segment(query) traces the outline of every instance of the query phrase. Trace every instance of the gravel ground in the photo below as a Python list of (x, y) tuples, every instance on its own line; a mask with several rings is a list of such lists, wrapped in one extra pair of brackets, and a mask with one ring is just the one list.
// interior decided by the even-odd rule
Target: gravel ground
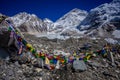
[[(119, 80), (120, 78), (120, 53), (114, 53), (113, 57), (112, 57), (114, 60), (114, 65), (108, 58), (104, 58), (100, 55), (94, 57), (87, 62), (85, 62), (85, 64), (87, 68), (87, 70), (82, 72), (76, 71), (76, 72), (71, 68), (72, 66), (72, 64), (66, 64), (65, 67), (63, 67), (58, 70), (49, 70), (42, 68), (40, 68), (31, 63), (19, 64), (19, 62), (17, 61), (12, 62), (9, 60), (0, 59), (0, 80)], [(37, 49), (41, 49), (43, 48), (49, 50), (47, 51), (51, 50), (58, 49), (66, 51), (71, 50), (77, 50), (81, 48), (86, 43), (88, 43), (93, 46), (89, 49), (91, 50), (95, 50), (103, 48), (102, 47), (106, 42), (101, 39), (96, 40), (92, 40), (87, 38), (78, 39), (74, 39), (72, 38), (64, 41), (62, 40), (53, 39), (55, 40), (50, 40), (46, 38), (37, 38), (33, 36), (27, 35), (25, 35), (26, 40), (30, 43)]]

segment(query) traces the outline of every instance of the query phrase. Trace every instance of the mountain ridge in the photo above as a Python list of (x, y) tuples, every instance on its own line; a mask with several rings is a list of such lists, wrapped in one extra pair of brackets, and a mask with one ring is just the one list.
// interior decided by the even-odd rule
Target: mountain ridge
[(106, 38), (107, 37), (116, 38), (120, 38), (120, 37), (117, 36), (120, 31), (120, 0), (113, 0), (112, 2), (103, 4), (95, 8), (90, 10), (90, 12), (88, 12), (84, 10), (82, 10), (75, 8), (71, 10), (60, 18), (54, 22), (51, 20), (47, 18), (43, 19), (43, 20), (39, 18), (34, 14), (30, 14), (25, 12), (22, 12), (12, 17), (9, 17), (6, 19), (11, 20), (12, 20), (13, 24), (21, 30), (19, 31), (31, 33), (35, 35), (48, 36), (52, 35), (59, 36), (72, 36), (72, 37), (76, 36), (81, 37), (81, 36), (96, 37), (102, 37)]
[[(15, 23), (13, 23), (17, 28), (18, 26), (21, 30), (22, 31), (26, 32), (26, 31), (30, 33), (34, 33), (32, 34), (36, 33), (34, 32), (41, 33), (45, 32), (47, 35), (48, 31), (50, 33), (55, 33), (55, 34), (57, 33), (62, 34), (62, 32), (63, 32), (70, 27), (74, 28), (74, 30), (76, 26), (80, 24), (80, 22), (84, 19), (87, 14), (87, 12), (86, 11), (75, 8), (75, 9), (72, 10), (68, 12), (68, 13), (64, 15), (59, 19), (55, 22), (54, 22), (51, 20), (47, 18), (43, 19), (43, 20), (37, 17), (35, 14), (31, 14), (24, 12), (19, 13), (12, 17), (6, 18), (9, 20), (13, 20), (11, 21)], [(21, 29), (24, 28), (24, 30)], [(37, 29), (39, 30), (36, 30)]]

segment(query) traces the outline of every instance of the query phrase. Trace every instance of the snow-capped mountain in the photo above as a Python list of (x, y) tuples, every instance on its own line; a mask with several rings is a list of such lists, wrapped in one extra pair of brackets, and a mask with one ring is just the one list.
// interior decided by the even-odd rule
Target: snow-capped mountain
[(110, 3), (106, 3), (99, 6), (91, 10), (87, 16), (81, 23), (77, 28), (82, 31), (87, 30), (87, 33), (85, 34), (96, 36), (96, 35), (98, 36), (107, 37), (115, 35), (114, 33), (116, 33), (116, 32), (113, 32), (117, 30), (117, 33), (120, 31), (120, 0), (114, 0)]
[(45, 36), (55, 38), (59, 38), (57, 37), (62, 38), (64, 37), (62, 36), (70, 36), (79, 35), (81, 32), (76, 28), (87, 15), (88, 13), (86, 11), (75, 8), (76, 9), (74, 9), (70, 11), (55, 22), (50, 21), (52, 20), (47, 19), (47, 18), (43, 20), (44, 23), (47, 27), (47, 34), (40, 34), (42, 35), (37, 34), (40, 36)]
[(0, 16), (4, 15), (0, 13)]
[(62, 34), (66, 35), (64, 34), (71, 35), (73, 33), (77, 33), (80, 31), (76, 29), (76, 28), (87, 15), (87, 12), (86, 11), (75, 8), (75, 9), (72, 10), (59, 19), (55, 22), (51, 21), (50, 19), (46, 18), (43, 20), (39, 19), (36, 15), (32, 14), (29, 14), (25, 12), (21, 13), (20, 13), (12, 17), (7, 18), (10, 20), (12, 20), (13, 24), (17, 27), (23, 32), (27, 32), (26, 31), (30, 33), (43, 33), (43, 32), (47, 34), (47, 33), (52, 34)]
[(48, 33), (53, 27), (54, 26), (54, 22), (47, 18), (46, 17), (43, 21), (44, 24), (47, 28)]
[(47, 31), (47, 27), (43, 24), (42, 20), (38, 18), (35, 14), (29, 14), (25, 12), (21, 13), (20, 13), (12, 17), (7, 18), (8, 20), (12, 20), (12, 21), (16, 28), (17, 26), (22, 32), (26, 32), (26, 31), (30, 33), (38, 33)]
[(87, 15), (88, 13), (86, 11), (75, 8), (75, 9), (72, 10), (56, 21), (54, 24), (52, 31), (55, 31), (57, 33), (64, 34), (68, 33), (69, 34), (73, 34), (69, 31), (74, 30), (71, 32), (77, 33), (78, 31), (77, 32), (76, 28)]
[(3, 20), (6, 18), (7, 18), (7, 16), (0, 13), (0, 24), (2, 21)]
[(47, 18), (43, 19), (44, 20), (39, 19), (36, 15), (32, 14), (29, 14), (25, 12), (21, 13), (18, 14), (12, 17), (7, 18), (7, 19), (12, 20), (14, 25), (20, 29), (20, 31), (25, 32), (27, 32), (32, 33), (36, 35), (36, 33), (40, 36), (50, 36), (54, 37), (58, 36), (63, 38), (65, 36), (81, 36), (104, 37), (120, 38), (120, 36), (117, 34), (120, 34), (120, 0), (113, 0), (112, 2), (103, 4), (93, 9), (92, 8), (88, 14), (86, 11), (82, 10), (76, 8), (70, 11), (66, 14), (56, 21), (54, 22)]
[(56, 23), (63, 26), (64, 27), (69, 27), (67, 26), (71, 27), (75, 27), (79, 25), (83, 19), (87, 16), (87, 12), (86, 11), (75, 8), (75, 9), (72, 10), (59, 19), (54, 23)]

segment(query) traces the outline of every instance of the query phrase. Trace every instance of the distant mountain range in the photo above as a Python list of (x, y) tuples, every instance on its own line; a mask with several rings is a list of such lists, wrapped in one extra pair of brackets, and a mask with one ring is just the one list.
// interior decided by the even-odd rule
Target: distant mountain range
[(120, 35), (120, 0), (114, 0), (110, 3), (106, 3), (99, 6), (91, 10), (84, 20), (83, 20), (77, 28), (81, 31), (85, 31), (86, 29), (86, 34), (88, 35), (95, 36), (110, 37), (120, 38), (119, 33)]
[(120, 39), (120, 4), (120, 0), (113, 0), (112, 2), (103, 4), (95, 8), (90, 10), (90, 12), (84, 11), (86, 10), (81, 10), (76, 8), (72, 10), (63, 16), (55, 22), (54, 22), (47, 18), (43, 19), (43, 20), (39, 18), (34, 14), (30, 14), (25, 12), (20, 12), (22, 13), (17, 14), (14, 16), (6, 18), (7, 20), (11, 20), (15, 26), (16, 27), (22, 32), (26, 33), (33, 34), (39, 37), (43, 36), (48, 37), (59, 38), (67, 36), (71, 36), (76, 37), (74, 36), (80, 37), (84, 36), (93, 37), (99, 37), (108, 38), (108, 37), (116, 39)]

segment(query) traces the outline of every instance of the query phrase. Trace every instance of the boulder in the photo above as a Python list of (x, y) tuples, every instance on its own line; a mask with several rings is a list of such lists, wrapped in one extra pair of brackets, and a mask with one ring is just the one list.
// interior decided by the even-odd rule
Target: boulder
[(44, 63), (43, 59), (39, 58), (37, 58), (36, 61), (35, 60), (32, 64), (36, 67), (43, 68), (44, 67)]
[[(23, 55), (18, 55), (19, 47), (18, 42), (14, 34), (14, 32), (12, 36), (13, 37), (10, 37), (12, 33), (13, 32), (7, 31), (2, 31), (2, 33), (0, 35), (0, 53), (3, 53), (1, 54), (0, 55), (0, 56), (5, 57), (5, 56), (9, 56), (10, 57), (10, 61), (14, 62), (15, 61), (19, 61), (21, 63), (26, 63), (28, 60), (28, 55), (27, 57), (26, 53)], [(23, 51), (22, 53), (24, 53)]]
[(108, 60), (110, 60), (113, 67), (114, 65), (115, 67), (115, 61), (113, 55), (112, 51), (111, 53), (110, 51), (107, 56)]
[(76, 71), (83, 71), (87, 70), (86, 63), (85, 65), (84, 61), (80, 60), (75, 60), (73, 63), (73, 69)]
[(10, 55), (9, 54), (4, 48), (0, 48), (0, 58), (6, 58)]

